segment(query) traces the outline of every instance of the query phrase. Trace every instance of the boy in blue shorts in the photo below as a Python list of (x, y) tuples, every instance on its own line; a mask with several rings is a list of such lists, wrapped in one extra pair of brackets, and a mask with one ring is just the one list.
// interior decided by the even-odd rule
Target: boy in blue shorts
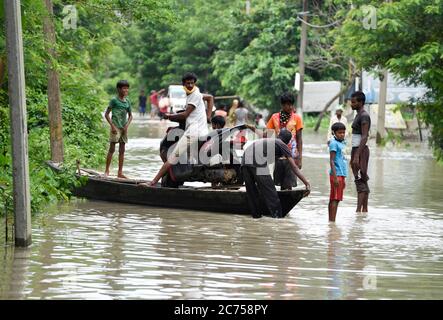
[(346, 132), (346, 128), (344, 124), (339, 122), (332, 125), (331, 129), (333, 136), (329, 142), (330, 162), (330, 184), (331, 188), (329, 205), (328, 209), (329, 213), (329, 221), (335, 222), (336, 215), (339, 202), (343, 200), (343, 192), (345, 188), (345, 182), (347, 175), (347, 164), (343, 153), (346, 146), (344, 140)]
[[(119, 146), (118, 171), (117, 177), (126, 179), (122, 172), (124, 159), (125, 145), (128, 141), (127, 132), (129, 126), (132, 120), (131, 104), (127, 98), (129, 90), (129, 83), (125, 80), (121, 80), (116, 84), (118, 94), (116, 97), (112, 98), (105, 113), (105, 117), (110, 125), (110, 135), (109, 140), (110, 144), (107, 156), (106, 163), (105, 175), (108, 176), (113, 154), (115, 151), (115, 146), (118, 142)], [(110, 113), (112, 113), (112, 120), (110, 117)]]

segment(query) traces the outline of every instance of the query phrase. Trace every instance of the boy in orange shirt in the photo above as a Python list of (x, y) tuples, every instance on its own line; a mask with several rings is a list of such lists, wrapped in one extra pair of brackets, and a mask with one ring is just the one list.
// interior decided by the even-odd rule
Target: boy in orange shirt
[[(300, 169), (302, 168), (302, 149), (303, 145), (302, 138), (303, 121), (299, 115), (294, 112), (294, 103), (295, 99), (293, 94), (289, 92), (285, 92), (280, 97), (281, 107), (281, 111), (273, 114), (267, 124), (267, 129), (274, 129), (277, 136), (279, 134), (280, 130), (284, 128), (291, 132), (292, 138), (288, 145), (289, 149), (291, 150), (292, 156), (295, 162)], [(274, 180), (276, 185), (280, 185), (282, 190), (291, 190), (293, 186), (297, 185), (295, 176), (288, 166), (288, 161), (284, 158), (276, 160), (274, 172)]]

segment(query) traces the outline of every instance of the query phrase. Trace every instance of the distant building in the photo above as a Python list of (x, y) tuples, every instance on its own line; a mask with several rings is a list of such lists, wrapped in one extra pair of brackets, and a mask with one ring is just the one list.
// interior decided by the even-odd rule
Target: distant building
[[(340, 92), (341, 88), (341, 82), (337, 81), (317, 81), (313, 82), (304, 82), (303, 105), (303, 112), (321, 112), (324, 108), (327, 103), (336, 95)], [(337, 98), (332, 104), (329, 109), (331, 110), (335, 110), (339, 103), (339, 98)]]
[[(387, 99), (386, 103), (391, 104), (399, 103), (404, 102), (408, 102), (412, 98), (416, 99), (424, 96), (424, 94), (429, 90), (423, 86), (409, 86), (402, 81), (396, 79), (393, 74), (389, 73), (388, 75), (387, 92)], [(372, 75), (368, 72), (364, 71), (362, 77), (362, 90), (366, 96), (366, 103), (373, 104), (378, 104), (380, 85), (380, 80)]]

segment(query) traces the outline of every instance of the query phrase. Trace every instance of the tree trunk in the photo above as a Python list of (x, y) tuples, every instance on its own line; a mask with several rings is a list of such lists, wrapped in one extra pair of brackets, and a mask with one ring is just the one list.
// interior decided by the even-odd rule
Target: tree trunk
[(314, 129), (316, 133), (317, 132), (320, 126), (322, 119), (327, 111), (334, 101), (347, 91), (352, 85), (355, 80), (356, 76), (356, 74), (353, 74), (347, 85), (342, 88), (331, 100), (329, 100), (320, 114)]
[(383, 70), (383, 74), (382, 79), (380, 79), (379, 99), (378, 104), (378, 114), (377, 127), (376, 142), (377, 144), (381, 144), (386, 135), (385, 134), (385, 121), (386, 109), (387, 87), (388, 76), (388, 72), (385, 68), (385, 70)]
[(59, 74), (57, 70), (55, 69), (54, 62), (57, 58), (56, 49), (56, 42), (55, 29), (53, 21), (53, 7), (52, 0), (43, 0), (47, 9), (47, 14), (44, 19), (44, 30), (47, 49), (49, 57), (46, 62), (48, 75), (48, 88), (47, 92), (48, 96), (48, 110), (50, 134), (51, 160), (58, 163), (63, 161), (63, 147), (62, 124), (61, 100)]
[(2, 53), (0, 56), (0, 86), (4, 85), (3, 84), (5, 74), (6, 70), (6, 59), (4, 55)]

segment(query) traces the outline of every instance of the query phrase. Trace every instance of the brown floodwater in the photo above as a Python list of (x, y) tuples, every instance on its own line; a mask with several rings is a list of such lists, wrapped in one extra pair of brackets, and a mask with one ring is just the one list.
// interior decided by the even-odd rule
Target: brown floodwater
[[(443, 299), (443, 166), (436, 164), (425, 145), (412, 143), (406, 147), (376, 148), (371, 140), (369, 214), (355, 214), (356, 196), (355, 187), (349, 178), (344, 200), (339, 207), (336, 223), (328, 223), (327, 207), (329, 194), (328, 157), (324, 132), (317, 134), (307, 131), (304, 135), (304, 172), (312, 184), (312, 193), (295, 207), (285, 219), (262, 218), (256, 221), (247, 216), (139, 206), (81, 199), (52, 206), (35, 216), (33, 222), (33, 245), (27, 249), (18, 249), (4, 243), (4, 226), (2, 222), (0, 234), (0, 299)], [(168, 123), (135, 119), (130, 131), (124, 172), (131, 177), (152, 178), (161, 165), (157, 147)]]

